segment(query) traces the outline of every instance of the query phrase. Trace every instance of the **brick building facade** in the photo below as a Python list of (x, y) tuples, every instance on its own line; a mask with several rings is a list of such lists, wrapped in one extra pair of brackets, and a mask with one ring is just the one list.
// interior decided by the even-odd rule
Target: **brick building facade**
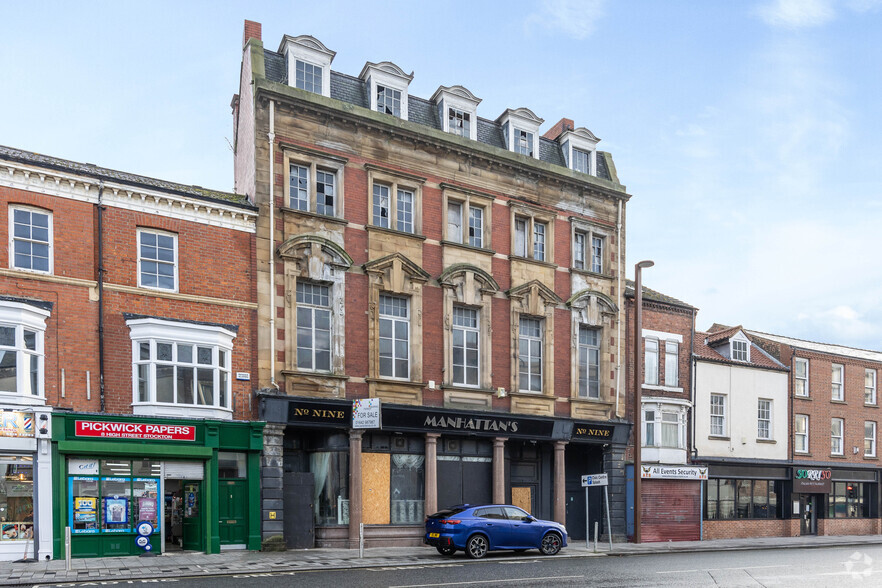
[[(628, 427), (624, 417), (622, 305), (625, 205), (629, 197), (619, 182), (611, 156), (597, 149), (597, 136), (565, 119), (543, 135), (538, 131), (543, 121), (527, 108), (509, 109), (492, 121), (478, 116), (479, 98), (462, 86), (441, 86), (429, 100), (408, 94), (411, 75), (392, 63), (367, 63), (358, 77), (331, 70), (334, 52), (310, 36), (284, 37), (277, 52), (264, 48), (258, 23), (246, 23), (240, 91), (233, 99), (237, 191), (258, 205), (257, 264), (260, 399), (269, 449), (264, 464), (264, 537), (284, 535), (289, 546), (356, 545), (360, 523), (366, 523), (367, 545), (420, 543), (424, 514), (454, 503), (483, 501), (512, 502), (540, 516), (573, 523), (571, 533), (582, 536), (585, 510), (580, 474), (610, 473), (613, 535), (624, 537), (624, 454)], [(350, 418), (352, 399), (381, 398), (383, 431), (352, 430)], [(601, 521), (600, 496), (589, 512)]]
[[(692, 377), (692, 359), (695, 314), (698, 310), (681, 301), (643, 286), (642, 298), (642, 344), (643, 380), (641, 388), (641, 471), (636, 474), (642, 476), (640, 506), (642, 510), (641, 541), (699, 540), (700, 536), (700, 502), (701, 482), (697, 470), (689, 466), (691, 462)], [(634, 282), (628, 280), (625, 295), (627, 320), (628, 412), (630, 419), (635, 422), (633, 385), (634, 379), (635, 314)], [(634, 505), (629, 504), (628, 519), (629, 535), (634, 535)], [(628, 457), (633, 460), (633, 436)], [(633, 480), (633, 466), (629, 466), (629, 480)], [(683, 479), (695, 474), (695, 479)]]
[[(205, 495), (218, 492), (218, 453), (226, 442), (209, 439), (221, 426), (230, 431), (251, 430), (251, 425), (221, 423), (254, 418), (251, 384), (243, 374), (254, 373), (256, 308), (254, 242), (257, 210), (242, 197), (82, 164), (0, 146), (0, 231), (4, 231), (0, 293), (0, 470), (22, 481), (0, 496), (0, 557), (22, 557), (22, 540), (31, 537), (38, 557), (59, 557), (64, 526), (73, 526), (75, 556), (135, 553), (133, 523), (140, 515), (156, 522), (150, 545), (161, 551), (175, 547), (163, 517), (163, 492), (180, 492), (180, 480), (166, 475), (164, 458), (176, 453), (191, 466), (188, 475)], [(189, 521), (198, 534), (189, 547), (205, 551), (218, 551), (224, 531), (215, 502)], [(243, 440), (232, 445), (256, 469), (261, 439), (243, 432)], [(239, 521), (235, 535), (254, 548), (259, 520), (253, 515), (250, 521)], [(195, 434), (178, 449), (162, 427), (179, 426)], [(114, 435), (89, 435), (111, 422), (132, 430)], [(224, 272), (219, 272), (212, 259), (224, 259)], [(157, 426), (163, 434), (142, 433)], [(112, 511), (115, 519), (101, 518)], [(233, 453), (221, 453), (221, 462)]]

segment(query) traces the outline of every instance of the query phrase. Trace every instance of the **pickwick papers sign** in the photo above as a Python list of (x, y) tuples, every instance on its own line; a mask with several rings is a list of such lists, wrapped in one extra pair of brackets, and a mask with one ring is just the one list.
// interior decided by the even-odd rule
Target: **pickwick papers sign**
[(75, 436), (80, 437), (91, 437), (121, 439), (154, 440), (195, 441), (195, 426), (149, 423), (112, 422), (77, 420), (75, 424)]

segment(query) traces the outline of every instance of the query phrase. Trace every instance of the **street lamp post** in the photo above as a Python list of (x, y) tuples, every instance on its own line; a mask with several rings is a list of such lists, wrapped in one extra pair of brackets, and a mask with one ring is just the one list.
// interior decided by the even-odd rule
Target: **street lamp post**
[(642, 326), (642, 269), (652, 267), (655, 263), (650, 260), (639, 261), (635, 266), (635, 304), (633, 369), (634, 377), (634, 463), (635, 543), (642, 543), (641, 527), (642, 521), (641, 467), (642, 428), (642, 397), (643, 367), (642, 354), (643, 349)]

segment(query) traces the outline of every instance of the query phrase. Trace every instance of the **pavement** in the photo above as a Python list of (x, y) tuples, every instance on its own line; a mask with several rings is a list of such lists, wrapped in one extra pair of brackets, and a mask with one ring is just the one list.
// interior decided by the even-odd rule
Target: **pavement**
[[(279, 552), (227, 551), (217, 554), (186, 552), (149, 557), (118, 557), (74, 559), (68, 572), (65, 560), (21, 562), (0, 562), (0, 586), (68, 583), (72, 582), (109, 584), (126, 583), (130, 580), (149, 579), (155, 581), (169, 578), (228, 575), (258, 578), (262, 574), (328, 569), (405, 567), (410, 568), (454, 562), (463, 563), (470, 561), (460, 551), (453, 558), (445, 558), (428, 546), (415, 547), (367, 548), (361, 558), (358, 549), (310, 549)], [(632, 543), (613, 543), (611, 551), (608, 543), (598, 543), (596, 552), (593, 543), (573, 542), (554, 557), (565, 558), (644, 555), (670, 553), (837, 547), (850, 547), (866, 545), (882, 545), (882, 535), (856, 536), (779, 537), (680, 542)], [(505, 552), (491, 552), (486, 559), (504, 558), (508, 561), (541, 557), (536, 550), (520, 554)]]

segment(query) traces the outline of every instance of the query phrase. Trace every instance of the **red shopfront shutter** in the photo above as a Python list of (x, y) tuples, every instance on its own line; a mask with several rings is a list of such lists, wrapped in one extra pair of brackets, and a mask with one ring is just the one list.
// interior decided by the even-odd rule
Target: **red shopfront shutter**
[(666, 541), (687, 541), (700, 539), (700, 482), (694, 481), (644, 479), (642, 483), (643, 506), (642, 537), (643, 542)]

